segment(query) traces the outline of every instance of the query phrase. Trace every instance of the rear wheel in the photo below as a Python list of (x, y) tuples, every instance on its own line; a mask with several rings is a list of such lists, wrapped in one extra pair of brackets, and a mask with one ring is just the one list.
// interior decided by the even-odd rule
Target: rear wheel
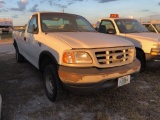
[(59, 78), (58, 73), (56, 66), (52, 65), (48, 65), (45, 67), (44, 74), (44, 78), (45, 90), (48, 98), (53, 102), (58, 101), (65, 97), (66, 96), (66, 92), (64, 90)]
[(24, 62), (24, 58), (23, 55), (20, 54), (18, 48), (16, 46), (16, 60), (19, 64), (20, 63)]
[(138, 60), (139, 58), (141, 65), (140, 72), (141, 72), (145, 71), (146, 67), (146, 62), (145, 55), (142, 51), (138, 50), (136, 52), (136, 56)]

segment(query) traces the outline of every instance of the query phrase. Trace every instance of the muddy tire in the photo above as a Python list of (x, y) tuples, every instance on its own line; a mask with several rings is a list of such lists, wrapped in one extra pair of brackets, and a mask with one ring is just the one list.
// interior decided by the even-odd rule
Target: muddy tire
[(23, 63), (24, 62), (24, 58), (23, 55), (20, 54), (18, 48), (16, 46), (16, 61), (19, 63)]
[(140, 72), (144, 72), (146, 68), (146, 61), (145, 56), (143, 52), (139, 50), (138, 51), (137, 49), (136, 54), (137, 59), (139, 59), (141, 64), (140, 71)]
[(53, 65), (48, 65), (45, 67), (44, 74), (44, 82), (46, 94), (47, 96), (52, 102), (59, 101), (65, 98), (66, 97), (66, 93), (61, 83), (59, 78), (58, 73), (57, 67), (56, 67)]

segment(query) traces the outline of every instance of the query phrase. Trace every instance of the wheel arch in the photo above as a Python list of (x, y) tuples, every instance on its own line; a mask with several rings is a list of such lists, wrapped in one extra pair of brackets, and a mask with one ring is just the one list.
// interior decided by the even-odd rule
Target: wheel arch
[(53, 64), (58, 65), (58, 63), (56, 59), (53, 54), (52, 54), (48, 51), (45, 51), (41, 52), (41, 53), (39, 57), (39, 64), (38, 62), (39, 66), (39, 70), (42, 72), (43, 72), (46, 65)]
[(13, 45), (16, 49), (18, 45), (17, 44), (17, 43), (15, 39), (13, 41)]
[(143, 50), (139, 48), (136, 48), (136, 54), (137, 60), (138, 58), (141, 64), (140, 72), (141, 72), (145, 71), (146, 67), (146, 56)]
[(136, 51), (140, 51), (143, 55), (143, 56), (145, 59), (146, 61), (145, 52), (144, 53), (143, 49), (136, 47), (135, 46), (136, 50)]

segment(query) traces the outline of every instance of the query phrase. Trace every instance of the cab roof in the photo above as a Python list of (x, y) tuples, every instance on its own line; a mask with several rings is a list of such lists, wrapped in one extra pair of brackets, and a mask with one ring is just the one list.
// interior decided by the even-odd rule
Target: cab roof
[(74, 15), (79, 16), (81, 15), (67, 13), (62, 12), (58, 12), (46, 11), (38, 11), (40, 12), (35, 12), (31, 15), (30, 19), (33, 15), (37, 14), (46, 13), (52, 13), (55, 14), (53, 13), (58, 14), (63, 14)]
[(160, 24), (160, 22), (144, 22), (141, 24)]
[(107, 17), (109, 18), (102, 18), (98, 19), (98, 21), (107, 20), (114, 20), (119, 19), (117, 20), (122, 19), (132, 19), (130, 18), (113, 18)]

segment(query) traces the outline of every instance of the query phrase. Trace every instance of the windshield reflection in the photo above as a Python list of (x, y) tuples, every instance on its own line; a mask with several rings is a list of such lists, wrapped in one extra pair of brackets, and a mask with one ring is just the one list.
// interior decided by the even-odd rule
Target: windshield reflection
[(134, 19), (119, 19), (115, 20), (116, 23), (121, 34), (122, 33), (135, 33), (148, 32), (148, 30), (136, 20)]
[(71, 14), (61, 13), (41, 13), (41, 27), (43, 32), (95, 32), (95, 30), (89, 22), (84, 18), (80, 16)]

